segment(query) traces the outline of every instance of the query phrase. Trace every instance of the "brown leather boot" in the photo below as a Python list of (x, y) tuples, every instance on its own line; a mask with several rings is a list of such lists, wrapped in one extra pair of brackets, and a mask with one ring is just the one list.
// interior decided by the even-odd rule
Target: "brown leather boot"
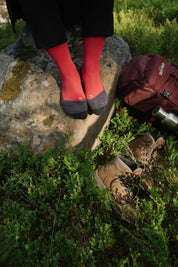
[(165, 142), (165, 140), (161, 137), (160, 137), (155, 141), (151, 134), (149, 133), (145, 133), (145, 134), (135, 139), (129, 143), (125, 150), (127, 156), (134, 156), (142, 165), (147, 166), (151, 169), (153, 160), (155, 159), (157, 155), (159, 150), (164, 146)]
[(112, 193), (111, 198), (111, 200), (117, 203), (116, 207), (119, 214), (123, 214), (124, 218), (125, 219), (130, 222), (134, 222), (134, 205), (133, 203), (136, 197), (133, 192), (134, 184), (134, 180), (139, 177), (142, 172), (142, 168), (137, 168), (133, 171), (126, 165), (120, 156), (117, 156), (112, 160), (96, 170), (95, 171), (93, 175), (94, 178), (97, 186), (102, 189), (109, 188), (110, 188)]
[(145, 134), (137, 138), (129, 143), (124, 149), (126, 156), (130, 156), (132, 159), (141, 163), (144, 169), (142, 175), (142, 185), (146, 191), (149, 187), (153, 187), (155, 184), (153, 179), (152, 178), (152, 172), (151, 174), (152, 168), (152, 164), (154, 160), (158, 154), (159, 150), (164, 146), (165, 142), (165, 140), (161, 137), (160, 137), (155, 141), (151, 134), (149, 133), (145, 133)]

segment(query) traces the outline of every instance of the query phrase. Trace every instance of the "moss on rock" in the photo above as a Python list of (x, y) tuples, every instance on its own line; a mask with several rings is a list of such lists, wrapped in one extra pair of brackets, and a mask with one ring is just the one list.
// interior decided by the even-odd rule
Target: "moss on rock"
[(9, 103), (9, 101), (12, 101), (16, 99), (19, 95), (21, 90), (20, 87), (21, 81), (25, 76), (30, 68), (30, 66), (28, 62), (23, 61), (19, 61), (12, 69), (12, 77), (3, 83), (2, 88), (0, 93), (0, 97), (6, 102)]
[(43, 120), (44, 127), (45, 126), (49, 126), (49, 128), (52, 124), (54, 120), (55, 119), (51, 116), (49, 116), (49, 117)]

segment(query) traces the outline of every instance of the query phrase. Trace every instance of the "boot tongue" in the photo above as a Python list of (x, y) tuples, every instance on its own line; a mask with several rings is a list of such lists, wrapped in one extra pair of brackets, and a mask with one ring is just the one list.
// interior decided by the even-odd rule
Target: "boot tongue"
[(147, 159), (150, 155), (154, 147), (155, 141), (153, 137), (149, 133), (145, 133), (145, 134), (131, 141), (128, 145), (127, 149), (130, 150), (137, 159), (142, 162), (143, 154), (148, 154), (147, 157)]
[(125, 158), (120, 156), (120, 158), (133, 172), (137, 167), (137, 163), (132, 160)]

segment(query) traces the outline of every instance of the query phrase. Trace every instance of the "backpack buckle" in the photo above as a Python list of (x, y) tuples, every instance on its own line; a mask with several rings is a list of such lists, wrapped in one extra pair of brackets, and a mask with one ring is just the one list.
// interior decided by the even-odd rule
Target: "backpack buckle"
[(163, 91), (163, 96), (167, 99), (169, 99), (170, 95), (170, 93), (166, 90)]

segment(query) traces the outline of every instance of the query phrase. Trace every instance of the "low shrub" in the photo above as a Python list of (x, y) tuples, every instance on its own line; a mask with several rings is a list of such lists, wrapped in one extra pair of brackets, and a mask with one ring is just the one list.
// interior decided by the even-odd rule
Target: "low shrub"
[(123, 38), (129, 45), (132, 55), (137, 55), (141, 54), (144, 55), (148, 54), (157, 53), (165, 58), (170, 61), (177, 61), (177, 52), (178, 42), (176, 37), (178, 33), (177, 17), (178, 11), (178, 7), (176, 1), (172, 1), (168, 3), (167, 1), (157, 1), (153, 0), (147, 1), (125, 1), (122, 4), (120, 0), (115, 1), (114, 16), (114, 23), (115, 33)]
[(136, 199), (136, 206), (135, 211), (137, 215), (135, 224), (130, 224), (117, 215), (109, 198), (110, 189), (100, 190), (95, 185), (92, 175), (95, 168), (107, 162), (118, 154), (123, 155), (123, 147), (137, 136), (148, 131), (156, 136), (161, 134), (150, 125), (133, 120), (129, 110), (124, 107), (124, 116), (119, 110), (120, 102), (116, 100), (116, 112), (112, 119), (109, 127), (101, 137), (101, 143), (96, 151), (84, 151), (80, 150), (74, 153), (60, 145), (57, 151), (50, 150), (41, 155), (31, 151), (25, 142), (19, 149), (15, 158), (10, 152), (0, 155), (0, 199), (1, 203), (0, 224), (0, 240), (1, 244), (0, 255), (0, 265), (5, 266), (139, 266), (176, 266), (176, 222), (177, 192), (178, 162), (177, 141), (174, 136), (165, 135), (166, 145), (154, 165), (159, 167), (160, 172), (153, 172), (153, 177), (158, 185), (147, 192), (141, 189)]
[(16, 33), (13, 32), (12, 26), (9, 21), (6, 23), (1, 23), (0, 26), (0, 51), (5, 48), (9, 45), (15, 42), (20, 34), (25, 24), (23, 20), (18, 20), (16, 24)]

